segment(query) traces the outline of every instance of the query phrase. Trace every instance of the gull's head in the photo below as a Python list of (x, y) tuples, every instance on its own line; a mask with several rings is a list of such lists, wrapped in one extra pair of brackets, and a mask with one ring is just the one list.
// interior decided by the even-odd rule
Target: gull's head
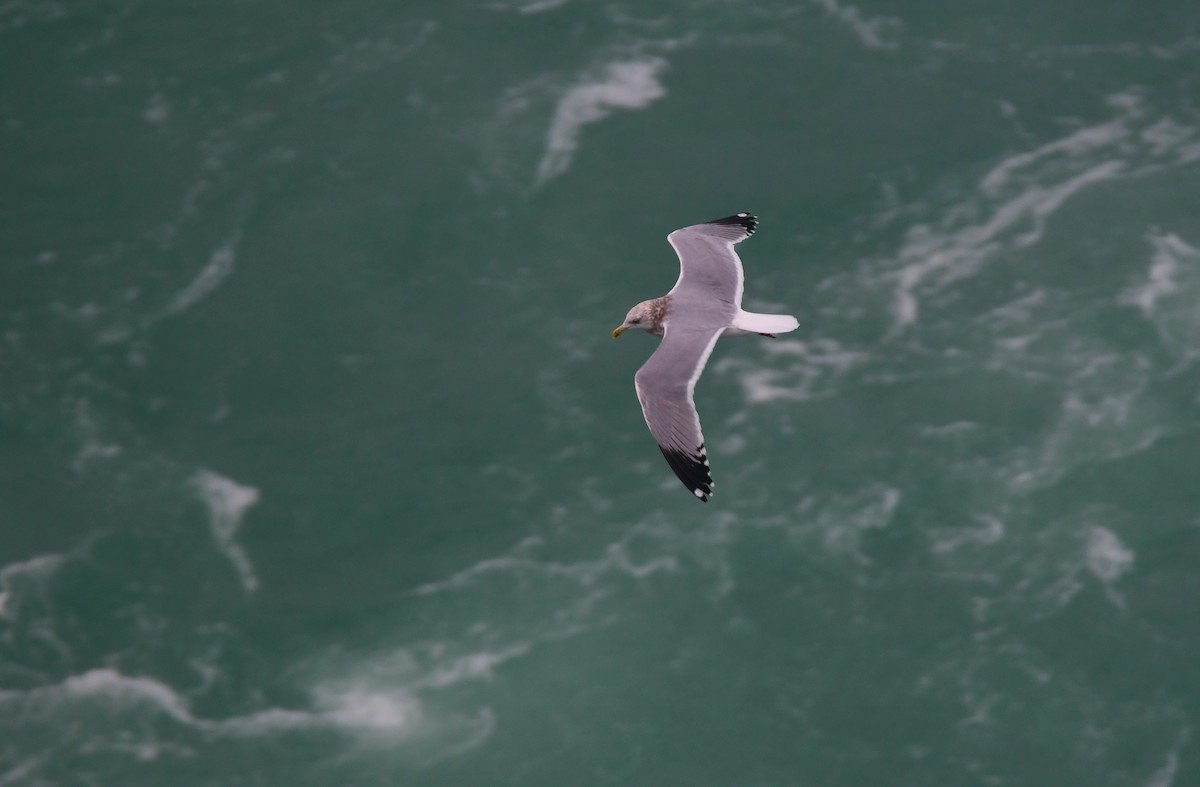
[(627, 330), (638, 329), (653, 331), (655, 300), (641, 302), (629, 311), (623, 323), (612, 332), (614, 340)]

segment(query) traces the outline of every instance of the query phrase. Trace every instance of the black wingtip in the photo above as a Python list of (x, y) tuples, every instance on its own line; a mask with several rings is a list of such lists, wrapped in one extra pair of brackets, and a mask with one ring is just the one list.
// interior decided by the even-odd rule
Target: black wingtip
[(702, 444), (694, 454), (659, 447), (672, 469), (683, 484), (702, 502), (708, 502), (709, 498), (713, 493), (714, 486), (704, 445)]
[(758, 220), (756, 216), (747, 212), (741, 212), (736, 214), (707, 222), (711, 224), (726, 225), (734, 225), (742, 227), (746, 232), (748, 236), (753, 234), (757, 228)]

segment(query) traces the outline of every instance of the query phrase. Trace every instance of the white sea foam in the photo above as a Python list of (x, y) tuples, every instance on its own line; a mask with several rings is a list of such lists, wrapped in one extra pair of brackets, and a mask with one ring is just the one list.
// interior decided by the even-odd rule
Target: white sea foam
[(955, 439), (976, 432), (979, 428), (979, 424), (972, 421), (956, 421), (941, 425), (922, 425), (918, 427), (918, 431), (922, 436), (937, 439)]
[(47, 554), (19, 562), (9, 564), (0, 569), (0, 617), (9, 617), (17, 612), (15, 605), (10, 608), (21, 586), (27, 583), (35, 583), (40, 586), (64, 563), (65, 556), (58, 554)]
[(1115, 533), (1105, 527), (1095, 526), (1091, 529), (1086, 549), (1086, 559), (1089, 568), (1098, 579), (1106, 584), (1114, 582), (1130, 570), (1134, 564), (1135, 553), (1121, 542)]
[[(1107, 598), (1116, 607), (1123, 610), (1127, 607), (1124, 597), (1115, 587), (1116, 581), (1133, 568), (1135, 553), (1123, 544), (1114, 532), (1102, 526), (1094, 525), (1087, 531), (1087, 542), (1084, 548), (1083, 564), (1100, 582)], [(1081, 587), (1081, 583), (1072, 576), (1071, 581), (1074, 586)]]
[(517, 9), (520, 14), (525, 15), (535, 14), (553, 10), (565, 5), (570, 0), (534, 0), (534, 2), (530, 2), (520, 6)]
[(1177, 151), (1177, 159), (1180, 164), (1191, 163), (1200, 160), (1200, 142), (1194, 142), (1184, 145), (1180, 145)]
[(836, 0), (811, 0), (817, 5), (824, 9), (828, 15), (847, 25), (863, 45), (872, 49), (894, 49), (898, 45), (894, 42), (887, 40), (886, 35), (900, 28), (899, 20), (887, 17), (866, 17), (854, 6), (841, 4)]
[[(605, 546), (600, 554), (569, 561), (553, 559), (553, 546), (541, 538), (526, 538), (503, 554), (479, 562), (447, 578), (422, 585), (409, 592), (415, 596), (444, 597), (440, 603), (452, 603), (468, 594), (490, 597), (497, 594), (523, 599), (519, 614), (531, 616), (522, 623), (528, 642), (568, 637), (608, 621), (602, 615), (604, 601), (632, 583), (639, 584), (675, 572), (690, 564), (716, 576), (714, 592), (719, 597), (734, 587), (727, 559), (728, 532), (732, 524), (726, 517), (714, 516), (701, 523), (691, 522), (685, 527), (673, 520), (653, 518), (634, 524)], [(524, 651), (489, 647), (490, 652), (510, 658)]]
[(807, 498), (796, 508), (804, 521), (800, 524), (789, 528), (792, 539), (801, 542), (814, 534), (818, 535), (827, 549), (836, 554), (848, 555), (863, 563), (868, 562), (860, 550), (862, 539), (868, 531), (888, 527), (902, 498), (902, 490), (875, 482), (848, 495), (838, 495), (823, 501)]
[(894, 331), (915, 324), (919, 317), (919, 292), (933, 293), (954, 282), (973, 275), (1004, 251), (1027, 248), (1042, 239), (1049, 219), (1070, 200), (1085, 191), (1103, 183), (1153, 172), (1181, 154), (1197, 130), (1165, 117), (1149, 124), (1149, 113), (1138, 94), (1120, 93), (1108, 97), (1108, 105), (1117, 111), (1114, 117), (1002, 160), (981, 179), (974, 194), (946, 211), (938, 222), (911, 227), (899, 252), (893, 299)]
[(870, 353), (848, 348), (831, 339), (816, 338), (809, 340), (782, 339), (760, 345), (764, 352), (784, 359), (781, 365), (764, 366), (760, 359), (742, 356), (727, 356), (712, 367), (715, 372), (722, 375), (734, 373), (748, 402), (754, 404), (781, 400), (802, 401), (825, 397), (837, 393), (837, 384), (850, 372), (869, 363), (871, 359)]
[(1147, 396), (1150, 383), (1150, 362), (1142, 355), (1107, 352), (1089, 340), (1075, 340), (1060, 349), (1070, 362), (1064, 373), (1068, 380), (1057, 417), (1043, 439), (1029, 451), (1019, 450), (1011, 458), (1011, 490), (1025, 492), (1052, 486), (1077, 467), (1088, 463), (1109, 461), (1141, 452), (1155, 443), (1168, 429), (1163, 404)]
[(636, 527), (622, 539), (608, 545), (602, 556), (596, 559), (569, 563), (538, 559), (534, 553), (545, 543), (539, 538), (528, 538), (523, 540), (507, 554), (483, 560), (444, 580), (427, 583), (410, 591), (417, 595), (430, 595), (466, 587), (488, 575), (519, 577), (525, 575), (540, 575), (551, 578), (565, 578), (585, 587), (594, 586), (601, 576), (612, 572), (624, 574), (639, 580), (659, 571), (673, 571), (678, 565), (674, 557), (666, 555), (638, 564), (629, 555), (625, 540), (637, 536), (641, 529)]
[[(1028, 380), (1042, 390), (1058, 397), (1057, 410), (1043, 407), (1041, 413), (1054, 416), (1033, 437), (1016, 445), (991, 467), (989, 485), (1002, 478), (1009, 491), (1023, 493), (1050, 487), (1081, 466), (1115, 460), (1143, 451), (1183, 424), (1188, 416), (1159, 395), (1156, 354), (1115, 347), (1089, 330), (1080, 330), (1080, 322), (1092, 317), (1079, 308), (1071, 293), (1037, 289), (978, 317), (979, 330), (992, 346), (985, 368)], [(1154, 292), (1143, 292), (1140, 285), (1122, 294), (1123, 302), (1151, 304), (1154, 324), (1168, 318), (1191, 319), (1194, 329), (1175, 328), (1180, 336), (1200, 336), (1200, 315), (1194, 310), (1191, 283), (1163, 295), (1177, 282), (1168, 265), (1162, 265)], [(1181, 349), (1193, 343), (1180, 341)], [(1200, 278), (1194, 283), (1200, 293)]]
[(170, 107), (161, 93), (156, 93), (148, 99), (146, 107), (143, 111), (143, 119), (147, 122), (152, 124), (159, 125), (166, 123), (170, 117)]
[(1176, 235), (1155, 230), (1146, 237), (1154, 250), (1146, 281), (1125, 290), (1118, 298), (1121, 303), (1137, 306), (1148, 320), (1153, 323), (1164, 345), (1184, 360), (1193, 358), (1200, 354), (1200, 311), (1194, 306), (1200, 294), (1200, 250), (1186, 242)]
[(257, 587), (258, 581), (251, 562), (245, 551), (235, 539), (245, 511), (258, 502), (260, 496), (257, 489), (239, 484), (212, 471), (201, 469), (192, 476), (191, 483), (209, 509), (212, 532), (218, 548), (227, 556), (237, 571), (245, 590), (252, 593)]
[(584, 126), (602, 120), (618, 109), (641, 109), (662, 98), (667, 94), (658, 78), (668, 62), (657, 56), (607, 63), (597, 75), (589, 76), (567, 91), (558, 102), (546, 139), (546, 149), (537, 168), (536, 183), (541, 185), (562, 174), (568, 169), (577, 150)]
[(1125, 603), (1115, 588), (1115, 581), (1131, 568), (1133, 556), (1109, 529), (1094, 523), (1105, 520), (1107, 510), (1094, 507), (1057, 520), (1029, 522), (1028, 509), (1009, 500), (997, 504), (995, 512), (972, 517), (978, 524), (964, 528), (939, 528), (930, 532), (931, 554), (947, 566), (946, 576), (970, 583), (977, 595), (973, 603), (976, 619), (981, 625), (1012, 616), (1035, 619), (1057, 614), (1093, 584), (1088, 581), (1094, 576), (1108, 600), (1120, 609)]
[(387, 34), (349, 39), (342, 45), (335, 48), (327, 66), (316, 73), (315, 82), (322, 91), (334, 90), (363, 75), (373, 73), (409, 59), (425, 47), (439, 28), (439, 23), (431, 19), (425, 19), (416, 30), (410, 29), (396, 38)]
[(325, 711), (329, 719), (344, 727), (380, 731), (396, 731), (415, 723), (420, 715), (420, 705), (413, 696), (400, 692), (389, 693), (365, 688), (356, 688), (345, 693), (327, 698), (328, 706)]
[(470, 567), (458, 572), (446, 579), (430, 582), (414, 588), (411, 592), (416, 595), (429, 595), (462, 588), (467, 586), (481, 576), (495, 572), (506, 573), (540, 568), (542, 564), (529, 554), (544, 542), (541, 538), (531, 537), (522, 540), (507, 554), (498, 557), (483, 559)]
[(1129, 117), (1123, 116), (1116, 119), (1085, 128), (1065, 137), (1045, 144), (1031, 151), (1011, 156), (996, 166), (982, 179), (980, 186), (985, 192), (995, 195), (1006, 185), (1013, 173), (1049, 157), (1060, 154), (1077, 159), (1097, 149), (1107, 147), (1129, 136), (1131, 132), (1127, 125)]
[(68, 15), (63, 3), (57, 2), (39, 2), (35, 0), (8, 0), (0, 4), (0, 34), (17, 30), (32, 22), (47, 22), (63, 18)]
[(988, 547), (998, 543), (1004, 538), (1006, 530), (1003, 520), (995, 516), (981, 513), (974, 518), (981, 524), (977, 527), (961, 529), (932, 531), (934, 542), (931, 549), (938, 554), (947, 554), (963, 548), (973, 547), (975, 548)]
[(75, 404), (75, 419), (78, 431), (84, 442), (72, 461), (72, 468), (77, 472), (82, 472), (91, 462), (99, 460), (111, 460), (121, 455), (123, 448), (119, 443), (107, 443), (103, 441), (103, 431), (93, 412), (89, 399), (81, 398)]
[[(15, 764), (7, 770), (0, 774), (0, 787), (7, 787), (11, 785), (23, 785), (40, 784), (40, 782), (33, 782), (28, 778), (45, 764), (47, 756), (33, 756)], [(12, 762), (7, 759), (1, 763), (6, 767)], [(0, 27), (0, 33), (4, 29)]]
[(1164, 765), (1150, 776), (1144, 787), (1172, 787), (1179, 765), (1179, 757), (1177, 751), (1170, 751), (1167, 755)]
[(1108, 160), (1100, 163), (1054, 187), (1042, 190), (1035, 190), (1005, 207), (1014, 207), (1022, 211), (1027, 210), (1034, 224), (1033, 228), (1018, 236), (1014, 245), (1019, 248), (1025, 247), (1039, 241), (1044, 232), (1046, 218), (1056, 211), (1069, 199), (1090, 186), (1112, 179), (1126, 168), (1126, 163), (1119, 160)]
[(525, 655), (530, 651), (529, 643), (520, 643), (495, 652), (485, 651), (466, 655), (455, 659), (448, 664), (439, 664), (430, 673), (414, 685), (418, 687), (440, 688), (453, 685), (468, 680), (491, 679), (494, 667), (508, 660)]
[[(1110, 160), (1098, 164), (1054, 186), (1029, 186), (1014, 197), (992, 208), (985, 221), (953, 229), (963, 215), (975, 213), (975, 205), (970, 210), (950, 211), (939, 230), (919, 224), (909, 231), (899, 257), (904, 266), (899, 273), (893, 308), (897, 329), (915, 323), (920, 312), (915, 290), (928, 279), (935, 278), (934, 289), (940, 288), (977, 272), (985, 262), (1009, 243), (1015, 248), (1027, 247), (1042, 238), (1047, 218), (1070, 198), (1090, 186), (1116, 177), (1126, 167), (1122, 161)], [(1033, 226), (1010, 239), (1007, 234), (1028, 225)]]
[(1161, 298), (1176, 292), (1179, 288), (1176, 279), (1180, 266), (1180, 257), (1192, 257), (1200, 260), (1200, 252), (1183, 241), (1173, 233), (1164, 235), (1152, 232), (1148, 239), (1154, 248), (1151, 266), (1148, 275), (1148, 281), (1143, 285), (1131, 288), (1122, 293), (1120, 301), (1138, 306), (1147, 317), (1153, 317), (1157, 301)]
[[(111, 668), (99, 668), (66, 678), (62, 682), (25, 690), (0, 690), (0, 720), (12, 720), (29, 734), (44, 735), (51, 744), (45, 755), (29, 759), (0, 776), (12, 783), (38, 773), (59, 749), (80, 753), (117, 753), (147, 762), (169, 752), (184, 757), (195, 756), (197, 742), (210, 742), (214, 739), (254, 739), (331, 733), (348, 737), (353, 744), (377, 752), (389, 752), (425, 764), (471, 749), (487, 739), (495, 728), (495, 716), (487, 706), (467, 715), (426, 707), (413, 686), (377, 675), (370, 664), (351, 666), (344, 677), (326, 676), (311, 688), (311, 709), (273, 707), (217, 720), (196, 715), (187, 697), (162, 681), (149, 676), (130, 676)], [(426, 682), (426, 693), (462, 680), (486, 677), (497, 662), (510, 655), (481, 653), (457, 660), (470, 666), (449, 670), (455, 675)], [(169, 742), (163, 742), (164, 724), (173, 724)], [(434, 657), (432, 668), (443, 662)], [(10, 727), (0, 722), (0, 730)]]
[(382, 690), (359, 686), (342, 690), (333, 690), (320, 686), (314, 691), (317, 707), (316, 711), (275, 708), (223, 719), (208, 719), (195, 716), (187, 698), (168, 685), (151, 677), (126, 675), (112, 668), (99, 668), (66, 678), (63, 682), (25, 690), (0, 690), (0, 709), (7, 707), (29, 720), (54, 721), (65, 713), (76, 716), (80, 707), (95, 706), (109, 714), (137, 714), (144, 718), (147, 712), (160, 714), (180, 724), (209, 734), (239, 737), (254, 737), (307, 729), (337, 729), (348, 732), (402, 731), (413, 725), (420, 715), (420, 705), (416, 698), (402, 689)]
[[(527, 574), (566, 578), (585, 586), (593, 586), (601, 575), (611, 571), (617, 571), (639, 579), (661, 570), (672, 571), (678, 563), (668, 555), (640, 565), (630, 560), (622, 544), (618, 542), (608, 546), (603, 556), (595, 560), (566, 563), (538, 560), (530, 555), (512, 554), (484, 560), (444, 580), (427, 583), (414, 589), (413, 593), (419, 595), (431, 595), (449, 590), (462, 588), (488, 574), (498, 574), (516, 577)], [(516, 552), (524, 551), (519, 546)]]
[(1175, 742), (1172, 747), (1167, 753), (1162, 766), (1149, 777), (1144, 787), (1172, 787), (1180, 766), (1180, 752), (1187, 744), (1191, 737), (1191, 727), (1185, 724), (1178, 734)]
[(210, 257), (209, 261), (196, 277), (175, 296), (163, 311), (163, 316), (172, 316), (180, 314), (192, 307), (220, 286), (233, 272), (235, 268), (237, 237), (216, 249)]
[(1172, 150), (1181, 148), (1185, 142), (1192, 138), (1196, 134), (1197, 128), (1181, 125), (1169, 116), (1152, 125), (1143, 130), (1140, 135), (1141, 140), (1150, 146), (1152, 152), (1157, 155), (1162, 155)]
[(118, 444), (105, 444), (89, 438), (76, 454), (72, 461), (72, 467), (78, 472), (94, 460), (108, 460), (113, 459), (121, 455), (123, 448)]
[(0, 690), (0, 707), (19, 708), (23, 716), (36, 718), (55, 713), (67, 704), (97, 700), (124, 707), (149, 706), (178, 721), (189, 723), (193, 721), (185, 699), (164, 684), (151, 678), (125, 676), (113, 669), (103, 668), (68, 677), (61, 683), (24, 690)]
[(472, 715), (442, 709), (433, 698), (437, 692), (468, 682), (490, 680), (499, 664), (529, 653), (530, 644), (523, 642), (500, 648), (482, 648), (473, 652), (457, 652), (457, 644), (441, 641), (430, 641), (361, 659), (347, 659), (335, 655), (333, 665), (325, 664), (322, 670), (327, 675), (316, 683), (312, 693), (317, 708), (314, 723), (334, 726), (343, 731), (352, 733), (364, 744), (387, 745), (410, 740), (418, 743), (424, 755), (437, 759), (474, 747), (491, 735), (495, 724), (493, 713), (485, 706)]

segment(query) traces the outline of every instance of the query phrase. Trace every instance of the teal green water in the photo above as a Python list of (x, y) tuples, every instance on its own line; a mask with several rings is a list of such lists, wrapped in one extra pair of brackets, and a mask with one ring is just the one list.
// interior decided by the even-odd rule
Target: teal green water
[[(1200, 65), (1200, 7), (1179, 2), (602, 1), (82, 3), (17, 0), (0, 10), (0, 785), (1046, 785), (1180, 787), (1200, 783)], [(750, 337), (720, 342), (697, 391), (718, 494), (702, 505), (675, 480), (644, 427), (631, 378), (655, 345), (645, 334), (608, 338), (630, 305), (668, 290), (678, 274), (668, 231), (745, 209), (760, 216), (759, 232), (742, 246), (749, 309), (797, 314), (801, 330), (773, 342)]]

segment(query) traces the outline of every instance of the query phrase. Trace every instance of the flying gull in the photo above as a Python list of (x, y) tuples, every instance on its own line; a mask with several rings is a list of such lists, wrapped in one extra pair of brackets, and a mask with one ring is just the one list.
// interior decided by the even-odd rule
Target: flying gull
[(715, 345), (722, 335), (760, 335), (770, 337), (797, 329), (798, 321), (791, 315), (758, 314), (741, 310), (744, 270), (733, 246), (754, 234), (758, 218), (745, 212), (677, 230), (667, 237), (679, 257), (681, 273), (674, 287), (666, 295), (637, 304), (612, 334), (614, 340), (628, 329), (641, 329), (663, 338), (658, 348), (635, 375), (635, 387), (648, 426), (672, 470), (700, 501), (707, 502), (714, 489), (699, 419), (693, 400), (694, 388)]

